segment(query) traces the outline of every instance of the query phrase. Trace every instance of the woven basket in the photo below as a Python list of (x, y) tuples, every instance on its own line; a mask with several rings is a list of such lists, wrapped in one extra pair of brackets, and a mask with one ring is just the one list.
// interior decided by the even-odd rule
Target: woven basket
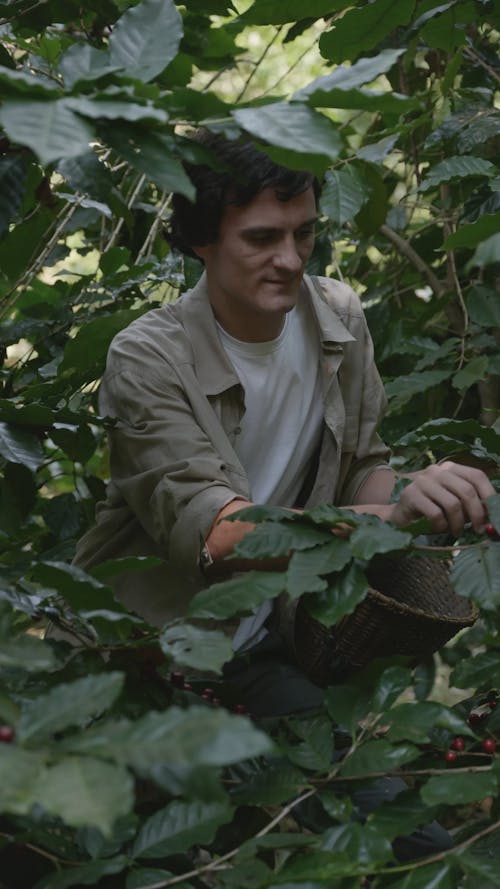
[(314, 682), (323, 686), (343, 678), (375, 658), (402, 655), (409, 657), (415, 663), (423, 660), (441, 647), (462, 629), (473, 624), (478, 616), (477, 608), (467, 599), (456, 594), (449, 582), (449, 563), (422, 556), (396, 558), (379, 557), (370, 564), (367, 574), (371, 587), (365, 600), (359, 604), (353, 613), (345, 616), (333, 628), (327, 628), (311, 616), (303, 599), (284, 606), (285, 619), (283, 625), (297, 662)]

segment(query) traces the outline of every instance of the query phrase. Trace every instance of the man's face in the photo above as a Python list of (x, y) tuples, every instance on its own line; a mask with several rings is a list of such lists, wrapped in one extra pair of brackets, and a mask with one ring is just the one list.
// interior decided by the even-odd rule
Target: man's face
[(249, 204), (242, 207), (228, 205), (225, 210), (216, 242), (194, 250), (205, 262), (210, 300), (217, 320), (232, 336), (245, 341), (263, 341), (275, 338), (281, 330), (285, 316), (296, 304), (306, 263), (313, 249), (315, 220), (317, 216), (315, 196), (312, 187), (287, 201), (280, 201), (272, 188), (263, 189)]

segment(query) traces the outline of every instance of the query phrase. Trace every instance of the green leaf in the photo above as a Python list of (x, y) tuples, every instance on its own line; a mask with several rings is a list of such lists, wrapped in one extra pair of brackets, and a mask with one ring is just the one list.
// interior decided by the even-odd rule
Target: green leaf
[(168, 628), (159, 636), (159, 643), (163, 652), (180, 666), (187, 666), (197, 670), (219, 673), (225, 663), (231, 659), (234, 653), (230, 638), (221, 631), (204, 629), (190, 624), (180, 624)]
[(0, 157), (0, 236), (8, 229), (9, 225), (15, 218), (21, 206), (24, 194), (26, 175), (26, 165), (23, 156), (13, 154)]
[(399, 836), (406, 836), (411, 834), (419, 827), (431, 821), (435, 815), (435, 810), (424, 803), (416, 790), (407, 790), (398, 794), (396, 798), (384, 803), (368, 816), (368, 822), (376, 829), (377, 833), (391, 840)]
[(353, 612), (358, 604), (363, 601), (368, 592), (369, 585), (365, 574), (358, 564), (354, 563), (334, 578), (327, 589), (308, 598), (306, 604), (308, 611), (318, 620), (327, 627), (333, 626), (345, 615)]
[(302, 720), (297, 718), (289, 721), (290, 728), (298, 737), (302, 739), (302, 743), (296, 744), (288, 743), (284, 749), (287, 756), (293, 764), (304, 769), (323, 772), (329, 770), (331, 766), (334, 746), (332, 727), (330, 720), (322, 716), (315, 716)]
[(300, 101), (309, 100), (312, 105), (322, 104), (322, 97), (326, 98), (331, 91), (341, 90), (350, 91), (375, 80), (381, 75), (390, 70), (404, 52), (404, 49), (384, 49), (376, 56), (360, 59), (353, 64), (348, 66), (339, 65), (332, 73), (320, 76), (294, 94), (293, 98)]
[(462, 392), (469, 388), (477, 382), (484, 379), (488, 371), (489, 364), (489, 360), (487, 356), (476, 356), (466, 364), (456, 373), (452, 379), (452, 384), (458, 391)]
[(471, 887), (477, 881), (478, 885), (489, 887), (493, 887), (497, 885), (499, 863), (498, 852), (495, 846), (488, 848), (479, 842), (471, 846), (453, 854), (453, 859), (458, 862), (462, 871), (469, 878)]
[(425, 743), (430, 740), (430, 736), (434, 728), (444, 729), (455, 735), (472, 735), (473, 733), (467, 723), (451, 710), (436, 702), (425, 701), (423, 702), (404, 702), (395, 707), (384, 717), (384, 721), (389, 727), (388, 738), (392, 741), (406, 740), (417, 743)]
[(459, 662), (455, 667), (450, 677), (450, 685), (460, 688), (485, 688), (500, 687), (500, 654), (494, 650), (480, 653)]
[(277, 762), (265, 763), (262, 768), (253, 773), (249, 779), (242, 782), (232, 789), (231, 797), (237, 805), (252, 805), (269, 806), (282, 804), (294, 796), (305, 787), (306, 783), (303, 773), (286, 761), (281, 760)]
[(188, 612), (191, 617), (224, 619), (239, 614), (250, 613), (265, 601), (277, 597), (285, 588), (285, 575), (277, 572), (250, 571), (226, 581), (212, 585), (207, 589), (200, 592), (193, 597)]
[(226, 765), (269, 752), (273, 749), (272, 742), (245, 717), (233, 715), (221, 709), (194, 706), (185, 711), (175, 706), (164, 712), (150, 712), (134, 722), (124, 719), (115, 722), (110, 721), (71, 738), (65, 739), (63, 746), (65, 750), (105, 757), (131, 766), (142, 773), (148, 774), (156, 767), (167, 763), (172, 770), (191, 770), (201, 765), (215, 766)]
[(411, 870), (400, 880), (391, 883), (391, 889), (456, 889), (457, 885), (456, 879), (456, 875), (451, 865), (446, 862), (440, 862), (420, 867)]
[(321, 197), (321, 209), (336, 225), (340, 226), (353, 219), (367, 200), (369, 195), (355, 169), (348, 165), (341, 170), (327, 171)]
[(328, 688), (325, 693), (325, 700), (328, 712), (333, 721), (354, 735), (358, 724), (371, 710), (371, 701), (369, 693), (364, 688), (359, 688), (354, 685), (336, 685)]
[(369, 825), (365, 826), (354, 822), (336, 826), (324, 832), (322, 842), (322, 849), (341, 853), (345, 852), (362, 867), (373, 869), (393, 859), (394, 857), (390, 843)]
[(45, 767), (45, 758), (42, 753), (26, 751), (14, 745), (3, 744), (0, 753), (0, 811), (21, 815), (29, 813), (34, 803), (33, 790), (36, 781), (43, 775)]
[(102, 713), (112, 705), (122, 690), (125, 674), (118, 672), (110, 672), (105, 674), (86, 677), (56, 686), (48, 692), (24, 703), (18, 730), (19, 737), (23, 742), (43, 740), (71, 726), (84, 726), (86, 722)]
[(485, 544), (466, 550), (461, 550), (453, 561), (450, 576), (450, 582), (457, 593), (473, 600), (482, 608), (487, 611), (493, 611), (500, 606), (500, 546), (493, 544)]
[[(374, 713), (382, 713), (391, 707), (397, 699), (411, 684), (411, 671), (406, 668), (398, 666), (391, 666), (384, 670), (373, 693), (372, 704), (372, 709)], [(391, 718), (392, 714), (388, 716)]]
[(415, 0), (373, 0), (375, 1), (359, 9), (348, 9), (346, 13), (335, 22), (333, 29), (322, 34), (319, 43), (320, 53), (326, 58), (335, 63), (339, 63), (345, 60), (355, 61), (363, 52), (371, 50), (388, 35), (399, 27), (410, 22), (415, 6)]
[(416, 395), (425, 392), (453, 376), (453, 369), (441, 370), (421, 371), (401, 376), (385, 384), (386, 393), (390, 402), (390, 412), (393, 413), (400, 410), (408, 401)]
[(368, 516), (364, 521), (351, 535), (350, 539), (352, 552), (355, 557), (368, 561), (376, 555), (404, 549), (408, 547), (412, 539), (411, 534), (400, 530), (384, 522), (375, 516)]
[(500, 328), (500, 303), (496, 290), (479, 285), (477, 285), (468, 291), (466, 302), (467, 309), (470, 319), (475, 323), (483, 327), (487, 327)]
[(500, 226), (500, 212), (497, 213), (481, 215), (479, 219), (472, 223), (461, 225), (459, 229), (444, 241), (442, 249), (447, 250), (459, 247), (474, 248), (481, 242), (493, 235), (497, 234)]
[(61, 818), (67, 824), (73, 827), (92, 826), (99, 828), (106, 837), (111, 834), (113, 825), (117, 819), (129, 813), (133, 809), (134, 795), (133, 780), (125, 768), (88, 757), (67, 757), (52, 767), (48, 768), (36, 783), (32, 794), (48, 813)]
[(164, 70), (177, 54), (183, 33), (182, 18), (172, 0), (144, 0), (137, 5), (128, 9), (116, 23), (109, 39), (109, 52), (111, 64), (121, 67), (128, 76), (148, 83)]
[(341, 765), (340, 772), (341, 776), (367, 775), (372, 773), (379, 774), (391, 771), (416, 758), (421, 754), (419, 748), (409, 743), (393, 746), (386, 740), (380, 739), (367, 742), (348, 755)]
[(271, 104), (253, 108), (238, 109), (232, 112), (232, 116), (244, 130), (272, 145), (287, 149), (291, 152), (323, 156), (334, 161), (340, 153), (342, 142), (338, 130), (325, 116), (304, 105), (297, 103), (276, 102)]
[(420, 790), (421, 799), (428, 805), (464, 805), (481, 800), (488, 796), (496, 796), (498, 788), (497, 778), (492, 772), (480, 773), (469, 773), (454, 774), (450, 772), (449, 774), (431, 777)]
[[(112, 858), (103, 860), (95, 860), (89, 863), (67, 869), (62, 871), (54, 872), (38, 881), (32, 889), (69, 889), (69, 887), (79, 887), (83, 885), (98, 885), (102, 878), (118, 874), (125, 870), (129, 863), (128, 858), (122, 854)], [(176, 889), (183, 889), (180, 885)]]
[(328, 584), (321, 578), (325, 575), (340, 571), (351, 561), (352, 555), (349, 542), (341, 538), (330, 536), (330, 540), (324, 544), (305, 551), (294, 551), (290, 560), (286, 575), (286, 586), (288, 594), (293, 598), (297, 598), (304, 593), (325, 590)]
[(38, 582), (58, 591), (64, 597), (74, 610), (81, 611), (84, 616), (87, 612), (103, 609), (126, 616), (128, 613), (122, 604), (116, 600), (110, 588), (106, 586), (76, 566), (61, 562), (38, 562), (33, 567), (31, 575)]
[(279, 872), (279, 882), (273, 882), (269, 889), (316, 889), (320, 886), (335, 886), (340, 884), (336, 878), (347, 875), (356, 874), (364, 869), (358, 867), (358, 863), (344, 852), (336, 854), (321, 850), (322, 851), (304, 852), (300, 853), (287, 860)]
[(300, 551), (323, 544), (331, 539), (331, 535), (316, 528), (312, 528), (304, 523), (296, 523), (288, 522), (264, 521), (259, 524), (234, 547), (235, 556), (251, 559), (288, 556), (292, 550)]
[(95, 134), (92, 127), (70, 109), (65, 98), (53, 101), (23, 100), (14, 100), (6, 99), (0, 109), (0, 121), (11, 140), (21, 145), (30, 147), (44, 165), (59, 159), (76, 156), (86, 151)]
[(30, 635), (26, 635), (13, 639), (3, 640), (0, 647), (0, 669), (20, 669), (28, 672), (49, 671), (57, 667), (57, 659), (51, 647), (40, 639)]
[(6, 461), (21, 464), (33, 471), (37, 470), (43, 461), (44, 457), (43, 450), (39, 440), (37, 436), (8, 423), (0, 422), (0, 454)]
[(456, 156), (448, 158), (432, 167), (419, 187), (422, 192), (446, 182), (471, 176), (493, 176), (497, 174), (497, 169), (493, 163), (482, 158), (471, 155), (469, 156)]
[(116, 121), (112, 126), (101, 126), (100, 131), (109, 145), (134, 168), (145, 174), (148, 178), (162, 189), (183, 194), (190, 200), (195, 200), (195, 189), (187, 175), (180, 161), (174, 155), (174, 142), (167, 134), (155, 132), (148, 128)]
[(500, 233), (496, 233), (480, 243), (477, 247), (472, 257), (466, 265), (466, 270), (468, 271), (475, 266), (482, 268), (487, 266), (496, 264), (500, 261), (499, 257), (500, 253)]
[[(154, 888), (159, 883), (175, 876), (171, 872), (158, 868), (139, 868), (130, 872), (127, 876), (125, 885), (125, 889), (146, 889), (150, 886)], [(183, 883), (176, 883), (176, 889), (192, 889), (192, 884)]]
[(149, 103), (143, 105), (136, 102), (108, 99), (104, 96), (97, 96), (93, 99), (83, 96), (69, 97), (66, 104), (74, 111), (86, 117), (93, 119), (103, 118), (108, 119), (122, 119), (130, 121), (151, 120), (161, 123), (165, 123), (169, 120), (167, 112)]
[(148, 818), (140, 830), (132, 847), (131, 854), (132, 858), (161, 858), (188, 851), (193, 845), (206, 845), (212, 842), (218, 828), (232, 820), (233, 808), (224, 802), (203, 803), (199, 801), (187, 802), (175, 800)]
[(71, 90), (79, 81), (89, 82), (119, 70), (122, 65), (112, 64), (108, 53), (89, 44), (72, 43), (60, 59), (58, 69), (63, 78), (66, 89)]
[(64, 378), (74, 373), (81, 382), (90, 382), (98, 378), (104, 370), (107, 353), (112, 339), (119, 331), (144, 312), (144, 308), (138, 309), (124, 309), (105, 316), (101, 315), (78, 329), (76, 335), (68, 340), (65, 347), (63, 359), (58, 368), (58, 378)]

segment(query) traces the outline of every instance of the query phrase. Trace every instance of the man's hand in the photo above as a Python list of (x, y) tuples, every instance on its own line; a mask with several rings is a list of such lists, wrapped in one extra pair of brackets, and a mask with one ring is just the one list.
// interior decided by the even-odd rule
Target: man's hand
[(486, 474), (476, 468), (447, 461), (406, 476), (412, 481), (403, 491), (398, 502), (392, 506), (390, 520), (398, 526), (404, 526), (421, 517), (429, 519), (433, 532), (440, 533), (448, 531), (455, 535), (461, 533), (465, 524), (469, 522), (477, 533), (483, 532), (489, 517), (484, 503), (495, 491)]

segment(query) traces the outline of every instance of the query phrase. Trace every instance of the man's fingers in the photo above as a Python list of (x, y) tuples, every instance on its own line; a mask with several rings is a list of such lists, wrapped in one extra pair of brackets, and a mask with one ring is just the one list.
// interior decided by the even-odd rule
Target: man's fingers
[(446, 461), (421, 472), (405, 490), (401, 497), (401, 508), (398, 517), (402, 524), (402, 517), (406, 512), (409, 521), (418, 516), (424, 516), (430, 520), (433, 531), (440, 532), (448, 530), (458, 535), (468, 521), (478, 533), (483, 530), (488, 517), (484, 501), (495, 492), (486, 475), (481, 470)]

